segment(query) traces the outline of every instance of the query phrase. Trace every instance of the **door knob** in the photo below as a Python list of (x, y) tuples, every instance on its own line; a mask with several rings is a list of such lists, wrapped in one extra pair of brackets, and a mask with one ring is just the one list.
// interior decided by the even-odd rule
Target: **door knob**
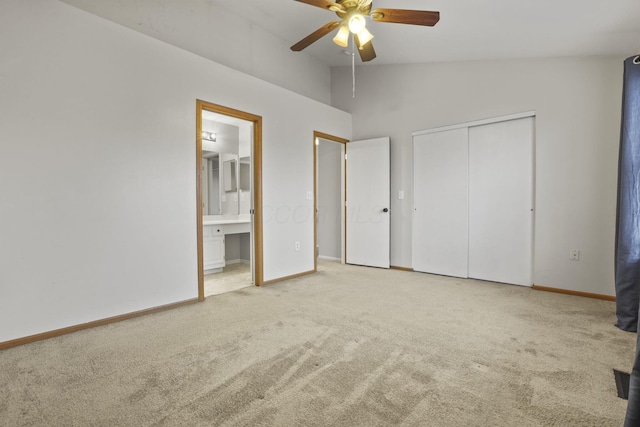
[(385, 213), (389, 211), (389, 209), (388, 208), (384, 208), (383, 211), (384, 213), (385, 211)]

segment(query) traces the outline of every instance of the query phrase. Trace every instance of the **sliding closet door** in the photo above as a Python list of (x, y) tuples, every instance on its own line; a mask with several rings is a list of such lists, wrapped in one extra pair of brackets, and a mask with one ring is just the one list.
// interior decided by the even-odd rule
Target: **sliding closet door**
[(414, 160), (414, 203), (413, 270), (452, 276), (467, 277), (468, 207), (468, 133), (466, 127), (453, 130), (414, 136), (413, 156)]
[(469, 128), (469, 262), (468, 277), (506, 283), (528, 286), (532, 285), (533, 173), (533, 149), (534, 119), (530, 117)]

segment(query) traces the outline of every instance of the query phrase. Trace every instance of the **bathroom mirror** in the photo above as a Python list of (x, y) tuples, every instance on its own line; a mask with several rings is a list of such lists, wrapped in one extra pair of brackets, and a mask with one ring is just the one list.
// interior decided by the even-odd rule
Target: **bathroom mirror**
[(203, 215), (236, 215), (249, 212), (242, 212), (241, 205), (241, 201), (245, 200), (247, 191), (243, 192), (238, 190), (239, 175), (237, 155), (203, 150), (202, 175)]
[(223, 180), (224, 184), (224, 188), (225, 192), (237, 191), (237, 182), (236, 159), (232, 160), (228, 160), (224, 162)]
[(250, 161), (250, 157), (245, 157), (240, 159), (240, 168), (239, 172), (240, 180), (240, 190), (248, 192), (250, 190), (251, 180), (251, 175), (250, 168), (251, 170)]
[(203, 150), (202, 175), (202, 193), (203, 215), (221, 215), (221, 201), (220, 184), (219, 161), (219, 154), (215, 152)]
[(249, 214), (251, 206), (251, 146), (253, 139), (253, 123), (225, 116), (207, 111), (202, 112), (202, 142), (203, 164), (202, 178), (203, 194), (203, 215), (230, 215)]

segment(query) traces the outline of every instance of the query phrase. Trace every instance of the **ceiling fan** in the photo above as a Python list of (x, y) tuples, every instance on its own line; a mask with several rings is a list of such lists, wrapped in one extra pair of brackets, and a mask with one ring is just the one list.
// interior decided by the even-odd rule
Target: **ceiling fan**
[(332, 41), (342, 47), (348, 47), (349, 35), (353, 32), (355, 43), (358, 47), (358, 51), (363, 62), (371, 61), (375, 58), (376, 54), (371, 41), (374, 37), (366, 28), (366, 17), (370, 17), (374, 22), (382, 22), (408, 24), (426, 26), (434, 26), (439, 20), (439, 12), (380, 8), (372, 10), (372, 0), (337, 0), (333, 1), (325, 0), (295, 0), (300, 2), (335, 12), (341, 20), (328, 23), (290, 47), (294, 51), (301, 51), (333, 30), (340, 28)]

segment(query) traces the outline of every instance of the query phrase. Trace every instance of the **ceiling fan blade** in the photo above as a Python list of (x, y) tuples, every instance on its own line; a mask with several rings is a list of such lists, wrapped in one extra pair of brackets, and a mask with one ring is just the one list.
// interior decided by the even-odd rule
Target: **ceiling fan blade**
[[(367, 62), (372, 60), (377, 57), (373, 45), (371, 41), (367, 42), (362, 48), (358, 48), (359, 53), (362, 61)], [(359, 42), (358, 35), (354, 34), (356, 46), (359, 46)]]
[(372, 19), (377, 22), (383, 22), (407, 24), (427, 26), (434, 26), (439, 20), (440, 12), (428, 11), (394, 9), (389, 9), (379, 8), (372, 11), (371, 14)]
[(293, 51), (300, 51), (304, 49), (330, 32), (335, 29), (340, 25), (340, 22), (336, 21), (327, 24), (317, 30), (301, 40), (289, 48)]
[(329, 10), (337, 11), (338, 10), (342, 11), (343, 7), (339, 4), (328, 0), (296, 0), (296, 1), (314, 6)]

